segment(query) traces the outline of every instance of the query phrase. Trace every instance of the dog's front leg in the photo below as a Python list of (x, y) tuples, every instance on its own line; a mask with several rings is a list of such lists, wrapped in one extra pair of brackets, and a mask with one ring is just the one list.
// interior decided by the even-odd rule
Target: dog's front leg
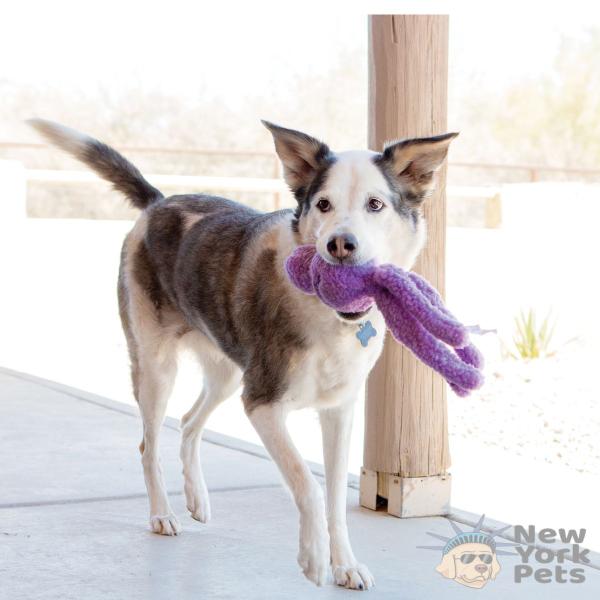
[(329, 541), (322, 489), (313, 476), (292, 442), (286, 427), (286, 410), (280, 402), (259, 405), (250, 412), (249, 417), (269, 453), (277, 465), (291, 491), (300, 514), (300, 525), (298, 561), (306, 577), (318, 585), (322, 585), (326, 582), (330, 564)]
[(347, 478), (347, 469), (354, 408), (353, 402), (336, 408), (321, 410), (319, 414), (322, 428), (324, 461), (326, 474), (327, 500), (327, 514), (331, 552), (333, 576), (337, 584), (354, 589), (368, 589), (374, 585), (374, 580), (367, 567), (356, 560), (350, 544), (346, 520)]

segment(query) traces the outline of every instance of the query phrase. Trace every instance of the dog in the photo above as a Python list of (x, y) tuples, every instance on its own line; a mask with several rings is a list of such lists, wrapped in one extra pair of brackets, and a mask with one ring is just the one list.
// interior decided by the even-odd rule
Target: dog
[(443, 577), (453, 580), (465, 586), (480, 589), (486, 585), (489, 581), (495, 579), (500, 570), (500, 566), (495, 551), (493, 542), (465, 542), (451, 549), (445, 554), (436, 569)]
[[(142, 462), (150, 506), (150, 527), (156, 534), (177, 535), (182, 528), (169, 503), (159, 463), (159, 434), (176, 374), (178, 349), (191, 348), (203, 368), (203, 392), (182, 419), (181, 455), (187, 508), (194, 519), (206, 523), (210, 517), (210, 503), (199, 454), (202, 430), (215, 407), (243, 385), (242, 400), (246, 412), (292, 494), (299, 513), (299, 564), (308, 580), (323, 586), (331, 571), (336, 584), (354, 589), (369, 589), (375, 582), (367, 567), (354, 558), (346, 523), (347, 464), (354, 402), (382, 349), (384, 335), (374, 336), (364, 348), (355, 333), (369, 321), (376, 331), (385, 332), (384, 320), (376, 308), (362, 313), (339, 313), (293, 287), (284, 274), (284, 260), (301, 244), (314, 244), (322, 257), (331, 264), (358, 265), (368, 261), (391, 263), (409, 270), (426, 241), (426, 226), (421, 207), (436, 185), (436, 178), (455, 133), (388, 143), (382, 152), (361, 151), (335, 152), (311, 135), (263, 121), (273, 138), (285, 179), (297, 202), (296, 208), (262, 213), (225, 198), (201, 194), (177, 195), (165, 198), (130, 162), (113, 149), (91, 137), (50, 121), (34, 120), (29, 123), (48, 140), (86, 164), (142, 211), (123, 244), (118, 284), (120, 315), (130, 354), (133, 388), (143, 421)], [(326, 496), (294, 446), (285, 426), (289, 411), (311, 406), (318, 411), (323, 436)]]

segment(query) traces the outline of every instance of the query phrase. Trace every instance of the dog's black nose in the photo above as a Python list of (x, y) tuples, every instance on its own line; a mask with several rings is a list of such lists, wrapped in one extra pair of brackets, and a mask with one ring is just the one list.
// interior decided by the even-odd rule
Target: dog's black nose
[(484, 573), (488, 570), (488, 567), (482, 564), (479, 564), (474, 567), (476, 571), (483, 574)]
[(347, 234), (334, 235), (330, 238), (327, 244), (327, 250), (334, 258), (342, 260), (352, 255), (358, 249), (358, 240), (352, 233), (345, 233)]

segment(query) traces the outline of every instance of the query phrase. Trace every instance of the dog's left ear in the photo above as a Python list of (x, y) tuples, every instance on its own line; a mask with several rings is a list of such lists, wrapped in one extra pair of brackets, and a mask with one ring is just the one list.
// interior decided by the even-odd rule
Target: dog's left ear
[(404, 140), (386, 145), (382, 153), (375, 161), (396, 181), (405, 192), (407, 200), (419, 203), (434, 191), (436, 183), (436, 175), (447, 155), (449, 144), (459, 133), (447, 133), (447, 134), (426, 138), (420, 138)]
[(274, 137), (275, 149), (283, 165), (284, 178), (294, 194), (298, 198), (318, 173), (332, 158), (332, 154), (328, 146), (322, 142), (304, 133), (279, 126), (263, 120), (262, 122)]

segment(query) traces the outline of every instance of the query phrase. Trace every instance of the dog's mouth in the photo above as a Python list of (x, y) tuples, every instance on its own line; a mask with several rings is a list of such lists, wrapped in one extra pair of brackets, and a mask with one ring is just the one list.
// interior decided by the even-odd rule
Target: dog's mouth
[(344, 320), (351, 321), (356, 321), (360, 319), (366, 315), (371, 310), (371, 306), (365, 310), (357, 312), (346, 312), (336, 311), (340, 318)]
[(323, 253), (319, 252), (319, 256), (327, 263), (334, 266), (355, 267), (363, 266), (374, 261), (371, 260), (362, 260), (357, 257), (351, 256), (344, 258), (336, 258), (327, 253)]
[(468, 578), (465, 574), (461, 574), (463, 575), (460, 575), (460, 578), (469, 583), (472, 583), (482, 581), (487, 581), (486, 577), (482, 574), (476, 576), (472, 579)]

